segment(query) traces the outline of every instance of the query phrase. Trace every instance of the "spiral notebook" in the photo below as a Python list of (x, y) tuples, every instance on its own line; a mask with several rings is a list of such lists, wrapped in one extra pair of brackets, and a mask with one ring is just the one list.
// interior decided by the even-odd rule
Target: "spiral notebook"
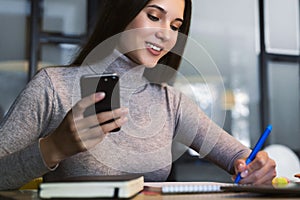
[(163, 194), (167, 194), (186, 193), (215, 193), (224, 192), (224, 191), (221, 187), (225, 186), (229, 186), (233, 184), (231, 183), (211, 182), (145, 182), (144, 185), (144, 191), (149, 192), (155, 192)]
[(156, 193), (165, 194), (178, 194), (201, 193), (205, 193), (240, 192), (244, 192), (261, 194), (265, 195), (290, 196), (300, 196), (300, 182), (293, 182), (288, 184), (284, 186), (262, 185), (248, 185), (228, 183), (212, 182), (144, 182), (144, 192)]

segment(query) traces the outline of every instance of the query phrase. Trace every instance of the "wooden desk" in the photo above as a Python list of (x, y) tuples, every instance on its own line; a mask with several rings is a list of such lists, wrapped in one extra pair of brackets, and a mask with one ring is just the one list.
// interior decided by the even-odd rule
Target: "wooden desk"
[[(141, 193), (131, 199), (134, 200), (192, 200), (196, 199), (199, 200), (203, 199), (204, 200), (209, 199), (220, 200), (218, 199), (235, 200), (241, 199), (244, 200), (255, 200), (259, 199), (268, 200), (274, 200), (274, 198), (282, 200), (287, 200), (291, 199), (296, 200), (300, 200), (300, 197), (282, 197), (270, 196), (270, 197), (258, 195), (259, 194), (243, 193), (222, 193), (200, 194), (192, 194), (170, 195), (148, 195)], [(25, 190), (21, 191), (0, 191), (0, 195), (0, 199), (10, 200), (39, 200), (37, 191), (35, 190)]]

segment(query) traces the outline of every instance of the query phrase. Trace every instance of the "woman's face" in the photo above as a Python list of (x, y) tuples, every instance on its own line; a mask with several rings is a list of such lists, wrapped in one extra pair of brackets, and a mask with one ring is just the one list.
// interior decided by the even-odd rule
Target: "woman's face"
[(183, 22), (185, 2), (184, 0), (150, 0), (146, 6), (126, 28), (124, 33), (122, 34), (117, 48), (135, 62), (139, 64), (142, 64), (148, 67), (154, 67), (160, 59), (165, 55), (175, 46), (177, 39), (179, 29)]

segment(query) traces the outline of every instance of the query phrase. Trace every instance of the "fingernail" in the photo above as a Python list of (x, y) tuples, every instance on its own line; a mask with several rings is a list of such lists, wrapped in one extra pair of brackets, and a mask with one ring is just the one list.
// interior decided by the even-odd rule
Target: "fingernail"
[(128, 114), (129, 110), (128, 108), (122, 108), (122, 111), (121, 109), (122, 114)]
[(240, 164), (238, 164), (237, 168), (239, 169), (237, 170), (242, 170), (244, 166), (241, 162)]
[(104, 92), (100, 92), (95, 94), (95, 98), (98, 100), (103, 98), (105, 95), (105, 93)]
[(128, 119), (129, 118), (125, 117), (122, 119), (122, 123), (124, 123), (128, 121)]
[(247, 176), (248, 176), (249, 171), (247, 170), (246, 170), (241, 173), (241, 177), (243, 177), (243, 178)]

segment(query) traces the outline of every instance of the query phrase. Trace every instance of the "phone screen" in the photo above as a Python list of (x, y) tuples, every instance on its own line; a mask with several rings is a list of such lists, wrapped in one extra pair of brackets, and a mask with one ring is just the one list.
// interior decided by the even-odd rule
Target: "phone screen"
[[(119, 78), (117, 74), (102, 74), (100, 75), (85, 75), (81, 78), (80, 82), (81, 90), (81, 96), (84, 97), (97, 92), (102, 92), (106, 93), (104, 99), (94, 105), (87, 108), (84, 114), (86, 116), (94, 115), (94, 114), (107, 111), (110, 111), (120, 107), (120, 99), (119, 82)], [(104, 123), (107, 123), (113, 121), (113, 119), (111, 120)], [(113, 130), (116, 131), (118, 130)]]

